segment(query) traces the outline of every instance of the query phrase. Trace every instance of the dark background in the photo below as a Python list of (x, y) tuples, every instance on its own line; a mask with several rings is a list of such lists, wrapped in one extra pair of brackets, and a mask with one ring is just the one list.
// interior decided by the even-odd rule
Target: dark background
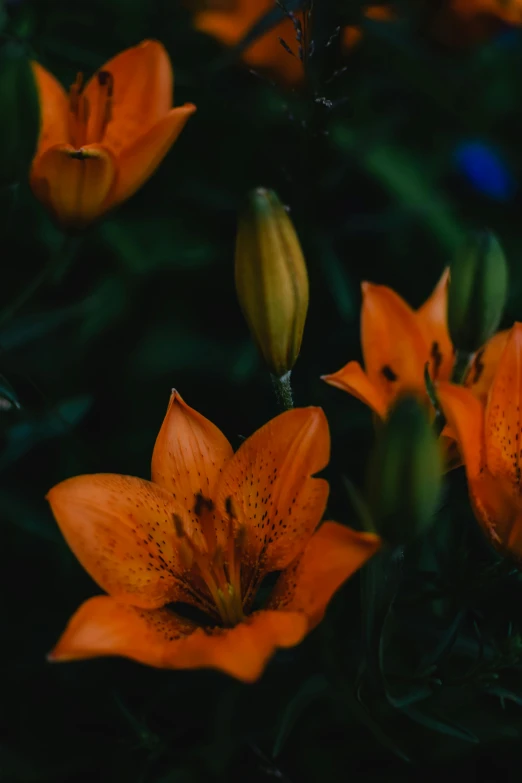
[[(233, 258), (237, 212), (249, 188), (273, 187), (290, 209), (309, 263), (311, 302), (301, 355), (294, 372), (295, 404), (324, 406), (333, 437), (330, 517), (358, 525), (341, 476), (360, 486), (373, 434), (372, 417), (362, 404), (319, 379), (359, 355), (360, 280), (392, 285), (415, 307), (425, 300), (467, 229), (490, 228), (498, 234), (510, 262), (511, 280), (505, 325), (522, 316), (520, 253), (522, 248), (520, 178), (522, 163), (522, 31), (492, 24), (487, 40), (469, 43), (460, 32), (449, 47), (414, 3), (397, 3), (403, 21), (392, 25), (364, 24), (364, 41), (343, 55), (337, 41), (324, 45), (337, 26), (360, 21), (361, 1), (316, 1), (315, 95), (288, 94), (248, 71), (208, 37), (194, 31), (186, 5), (176, 0), (30, 0), (6, 3), (1, 19), (5, 36), (16, 39), (67, 86), (79, 70), (90, 73), (117, 52), (146, 38), (159, 38), (166, 46), (175, 68), (175, 103), (194, 102), (199, 108), (157, 172), (134, 197), (84, 235), (74, 259), (59, 279), (46, 284), (0, 328), (0, 370), (22, 406), (1, 411), (0, 492), (2, 543), (2, 653), (0, 780), (7, 781), (167, 783), (229, 780), (305, 782), (436, 780), (449, 770), (485, 780), (519, 779), (521, 726), (518, 657), (500, 675), (506, 701), (460, 670), (462, 661), (488, 655), (489, 643), (465, 642), (478, 621), (496, 638), (515, 638), (522, 597), (518, 579), (464, 599), (449, 575), (453, 612), (465, 611), (457, 670), (421, 704), (424, 717), (391, 704), (372, 677), (361, 701), (353, 687), (361, 655), (358, 580), (353, 580), (335, 599), (326, 620), (300, 647), (277, 656), (257, 685), (243, 686), (218, 673), (157, 671), (119, 659), (52, 665), (44, 657), (81, 601), (99, 591), (64, 544), (43, 497), (51, 485), (74, 474), (109, 471), (149, 477), (151, 451), (173, 387), (224, 431), (234, 445), (278, 412), (268, 373), (257, 356), (234, 295)], [(12, 213), (2, 221), (0, 307), (7, 309), (56, 254), (61, 237), (22, 179)], [(475, 533), (462, 475), (454, 475), (444, 498), (440, 526), (467, 525)], [(405, 667), (415, 644), (407, 634), (438, 611), (428, 599), (418, 617), (393, 635), (392, 652)], [(472, 542), (483, 559), (482, 540)], [(10, 120), (0, 107), (0, 123)]]

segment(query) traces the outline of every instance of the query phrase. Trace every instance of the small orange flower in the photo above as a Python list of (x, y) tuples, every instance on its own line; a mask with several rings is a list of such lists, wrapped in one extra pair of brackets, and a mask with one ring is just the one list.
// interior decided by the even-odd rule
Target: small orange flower
[[(366, 19), (379, 22), (392, 22), (397, 20), (397, 14), (393, 8), (389, 5), (376, 4), (370, 6), (363, 10), (363, 14)], [(361, 28), (353, 25), (349, 25), (344, 28), (341, 35), (341, 40), (343, 48), (350, 49), (357, 45), (361, 41), (363, 34)]]
[[(56, 485), (47, 497), (69, 546), (89, 573), (108, 594), (86, 600), (71, 620), (49, 659), (60, 661), (119, 654), (152, 666), (180, 669), (209, 667), (219, 669), (247, 683), (256, 680), (277, 648), (294, 646), (321, 621), (331, 596), (381, 545), (377, 535), (357, 532), (331, 521), (318, 528), (329, 492), (326, 480), (311, 477), (326, 466), (329, 458), (329, 433), (326, 419), (320, 408), (293, 409), (274, 418), (243, 443), (235, 455), (225, 436), (174, 391), (152, 455), (152, 482), (126, 476), (107, 474), (79, 476)], [(256, 609), (253, 602), (263, 578), (272, 571), (282, 571), (264, 609)], [(208, 621), (194, 621), (182, 613), (183, 604), (198, 608)]]
[[(287, 87), (298, 86), (303, 79), (304, 73), (303, 65), (299, 56), (295, 25), (290, 18), (286, 17), (267, 32), (259, 37), (242, 52), (242, 59), (249, 67), (263, 71)], [(210, 0), (202, 0), (202, 10), (197, 11), (194, 18), (194, 24), (197, 29), (214, 37), (226, 46), (231, 47), (240, 43), (251, 29), (270, 11), (277, 8), (276, 0)], [(304, 13), (300, 12), (295, 15), (302, 25)], [(291, 54), (281, 43), (282, 38), (292, 52)]]
[(438, 395), (446, 418), (457, 438), (466, 469), (470, 496), (476, 517), (494, 546), (504, 553), (509, 553), (518, 560), (522, 560), (522, 496), (521, 492), (522, 472), (522, 323), (515, 323), (504, 341), (505, 346), (493, 376), (493, 380), (485, 401), (478, 399), (469, 389), (442, 382), (438, 389)]
[(399, 392), (416, 392), (425, 395), (424, 370), (426, 363), (430, 363), (430, 374), (433, 379), (449, 379), (454, 362), (454, 353), (447, 327), (447, 287), (450, 271), (446, 269), (432, 294), (419, 310), (415, 311), (394, 291), (387, 287), (366, 282), (362, 283), (363, 299), (361, 315), (361, 339), (365, 370), (357, 361), (351, 361), (338, 372), (322, 377), (330, 384), (348, 392), (362, 401), (383, 419)]
[(31, 186), (36, 196), (64, 227), (82, 228), (134, 194), (152, 174), (181, 132), (188, 118), (197, 108), (191, 103), (172, 109), (173, 75), (170, 60), (163, 46), (158, 41), (144, 41), (139, 45), (121, 52), (99, 69), (84, 87), (81, 73), (70, 89), (69, 96), (53, 76), (38, 63), (32, 63), (41, 102), (41, 127), (38, 145), (30, 175)]

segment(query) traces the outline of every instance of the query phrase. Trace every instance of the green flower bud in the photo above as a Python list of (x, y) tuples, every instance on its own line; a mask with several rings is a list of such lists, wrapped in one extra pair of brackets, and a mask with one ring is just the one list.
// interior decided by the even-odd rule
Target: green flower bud
[(377, 436), (377, 441), (369, 463), (367, 486), (368, 490), (368, 504), (376, 531), (384, 540), (395, 546), (404, 544), (426, 532), (433, 520), (439, 498), (442, 473), (442, 457), (439, 442), (434, 433), (427, 408), (416, 396), (404, 396), (398, 398)]
[(459, 249), (453, 262), (450, 267), (450, 283), (448, 297), (448, 324), (451, 337), (456, 349), (470, 354), (480, 348), (496, 331), (502, 316), (507, 294), (508, 278), (508, 269), (503, 251), (496, 237), (490, 232), (485, 231), (471, 234)]
[(272, 374), (279, 378), (291, 370), (299, 354), (308, 305), (309, 291), (307, 269), (298, 238), (292, 223), (285, 209), (274, 192), (260, 188), (249, 194), (247, 206), (240, 216), (236, 244), (235, 267), (235, 279), (238, 298), (252, 335)]
[(0, 187), (9, 186), (27, 177), (28, 172), (35, 150), (39, 132), (40, 113), (38, 95), (31, 65), (22, 45), (12, 40), (0, 40), (0, 114), (2, 118), (0, 125)]

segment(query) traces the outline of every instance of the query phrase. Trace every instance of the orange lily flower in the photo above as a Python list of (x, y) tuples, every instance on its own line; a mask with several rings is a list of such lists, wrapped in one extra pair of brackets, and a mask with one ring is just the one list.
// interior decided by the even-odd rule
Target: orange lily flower
[[(375, 21), (389, 22), (397, 20), (397, 14), (390, 5), (382, 5), (379, 4), (370, 6), (363, 11), (364, 16), (368, 19)], [(358, 26), (350, 25), (344, 28), (341, 35), (341, 39), (343, 48), (350, 49), (357, 45), (363, 37), (363, 32)]]
[(415, 391), (425, 396), (424, 369), (427, 361), (430, 365), (430, 374), (433, 379), (449, 379), (454, 363), (454, 353), (447, 327), (447, 286), (450, 272), (446, 269), (432, 294), (419, 310), (415, 311), (390, 287), (362, 282), (363, 301), (361, 313), (361, 340), (365, 369), (356, 361), (351, 361), (336, 373), (322, 376), (326, 382), (350, 393), (370, 407), (379, 417), (384, 418), (389, 408), (399, 393)]
[[(302, 82), (304, 75), (303, 64), (299, 57), (296, 30), (291, 18), (285, 18), (246, 48), (241, 55), (243, 60), (249, 67), (263, 71), (287, 87), (297, 86)], [(194, 17), (194, 24), (197, 29), (214, 37), (226, 46), (231, 47), (240, 43), (251, 29), (271, 10), (277, 7), (276, 0), (203, 0), (202, 9), (197, 11)], [(287, 51), (278, 39), (283, 39), (293, 53)], [(296, 16), (303, 23), (303, 15), (300, 11)]]
[[(49, 659), (60, 661), (111, 655), (124, 656), (152, 666), (179, 669), (212, 667), (246, 682), (257, 680), (275, 649), (294, 646), (321, 621), (332, 594), (380, 547), (380, 539), (374, 534), (356, 532), (333, 521), (318, 527), (328, 498), (328, 482), (312, 476), (325, 467), (329, 458), (329, 433), (326, 418), (319, 407), (289, 410), (267, 423), (243, 443), (235, 454), (222, 432), (173, 392), (153, 453), (151, 482), (123, 475), (101, 474), (75, 477), (54, 486), (47, 498), (68, 544), (91, 576), (108, 594), (86, 600), (71, 620)], [(282, 571), (264, 609), (256, 610), (254, 600), (263, 578), (272, 571)], [(182, 604), (197, 608), (204, 619), (196, 621), (183, 614)]]
[(438, 389), (438, 396), (448, 423), (456, 435), (466, 469), (470, 497), (475, 514), (493, 546), (504, 553), (509, 553), (518, 560), (522, 560), (522, 497), (520, 492), (522, 472), (522, 323), (516, 323), (509, 332), (485, 402), (478, 399), (469, 389), (442, 382)]
[(33, 66), (41, 102), (41, 127), (38, 145), (30, 173), (30, 181), (34, 194), (49, 210), (59, 223), (66, 227), (82, 228), (134, 194), (153, 173), (181, 132), (187, 120), (196, 108), (192, 103), (172, 109), (173, 75), (170, 60), (162, 44), (156, 41), (144, 41), (139, 45), (121, 52), (98, 70), (84, 87), (82, 73), (71, 87), (68, 95), (56, 79), (36, 61)]

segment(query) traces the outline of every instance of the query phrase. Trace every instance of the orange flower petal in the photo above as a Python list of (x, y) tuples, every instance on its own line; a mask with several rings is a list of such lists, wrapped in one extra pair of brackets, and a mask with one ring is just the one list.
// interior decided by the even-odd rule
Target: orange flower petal
[(478, 477), (484, 465), (484, 409), (480, 402), (468, 389), (442, 381), (437, 387), (437, 395), (451, 431), (456, 437), (466, 468), (468, 478), (471, 482)]
[[(298, 85), (304, 79), (304, 68), (298, 52), (299, 47), (296, 38), (296, 30), (292, 21), (286, 18), (267, 33), (261, 36), (243, 52), (242, 58), (246, 64), (255, 69), (264, 69), (281, 83), (289, 87)], [(281, 44), (280, 39), (284, 40), (290, 49), (292, 54)], [(302, 20), (302, 14), (299, 15)]]
[(289, 611), (302, 611), (307, 615), (311, 629), (317, 625), (323, 617), (330, 599), (343, 583), (365, 563), (381, 546), (381, 539), (374, 534), (357, 532), (349, 528), (334, 522), (325, 522), (309, 541), (304, 553), (293, 562), (280, 576), (268, 603), (268, 608)]
[(416, 314), (397, 293), (385, 286), (362, 283), (363, 301), (361, 316), (361, 341), (366, 373), (371, 382), (380, 390), (382, 396), (391, 402), (399, 391), (410, 390), (424, 390), (424, 364), (429, 358), (429, 350)]
[(223, 433), (211, 422), (184, 402), (177, 392), (173, 391), (164, 420), (155, 444), (152, 460), (152, 480), (173, 494), (174, 498), (188, 510), (192, 512), (195, 502), (195, 495), (200, 494), (209, 499), (214, 497), (217, 480), (223, 469), (225, 464), (233, 455), (233, 450)]
[(63, 226), (78, 228), (84, 227), (103, 214), (107, 210), (106, 200), (115, 179), (115, 168), (113, 159), (110, 153), (99, 145), (87, 145), (77, 152), (71, 145), (61, 144), (46, 149), (43, 154), (35, 158), (31, 173), (31, 185), (36, 196), (52, 213)]
[(492, 475), (506, 479), (512, 487), (512, 491), (519, 497), (522, 477), (522, 323), (515, 323), (511, 330), (495, 374), (490, 390), (486, 409), (485, 426), (486, 458), (488, 469)]
[(178, 137), (190, 116), (197, 110), (193, 104), (185, 104), (172, 110), (142, 135), (136, 139), (119, 154), (118, 161), (118, 177), (110, 197), (110, 206), (114, 207), (134, 194), (154, 172)]
[(98, 75), (99, 71), (108, 72), (112, 75), (113, 87), (111, 106), (111, 118), (106, 128), (102, 143), (117, 154), (131, 145), (170, 111), (173, 99), (173, 73), (169, 57), (163, 45), (157, 41), (145, 40), (137, 46), (124, 50), (106, 63), (102, 67), (90, 80), (85, 89), (84, 94), (91, 108), (91, 119), (87, 131), (87, 138), (91, 139), (92, 125), (98, 113), (94, 110), (100, 98)]
[(497, 369), (498, 364), (509, 338), (510, 330), (504, 330), (494, 335), (475, 355), (464, 384), (466, 387), (470, 388), (474, 395), (484, 404), (486, 404), (487, 396)]
[(183, 581), (184, 568), (176, 548), (173, 515), (179, 512), (179, 506), (166, 490), (142, 479), (114, 474), (96, 474), (76, 477), (62, 482), (51, 489), (47, 497), (59, 526), (68, 544), (82, 565), (102, 588), (121, 601), (145, 608), (155, 608), (174, 600), (193, 601)]
[(41, 121), (40, 131), (36, 156), (40, 155), (43, 151), (52, 146), (69, 142), (68, 107), (68, 96), (59, 82), (44, 68), (38, 62), (31, 62), (39, 94), (40, 103)]
[(449, 276), (449, 268), (445, 268), (441, 278), (430, 297), (417, 311), (417, 319), (424, 331), (426, 341), (429, 346), (430, 360), (430, 373), (433, 379), (449, 380), (452, 370), (455, 356), (447, 325), (447, 303)]
[(49, 658), (55, 662), (101, 656), (124, 656), (148, 665), (162, 668), (183, 669), (215, 668), (245, 682), (252, 682), (258, 679), (277, 648), (292, 647), (301, 641), (307, 630), (307, 619), (302, 613), (264, 611), (254, 614), (238, 625), (229, 629), (216, 628), (204, 630), (166, 610), (142, 610), (118, 603), (108, 596), (99, 596), (86, 601), (74, 615)]
[(328, 496), (328, 482), (310, 477), (326, 466), (329, 458), (330, 440), (326, 417), (320, 408), (309, 407), (288, 411), (271, 420), (245, 441), (225, 467), (218, 489), (218, 503), (225, 517), (229, 497), (240, 525), (244, 525), (246, 538), (241, 563), (255, 569), (259, 575), (284, 568), (301, 552), (321, 519)]
[(384, 418), (386, 414), (388, 403), (386, 396), (380, 388), (371, 382), (359, 363), (355, 361), (351, 361), (337, 372), (329, 375), (322, 376), (322, 379), (331, 385), (346, 391), (354, 396), (372, 409), (379, 417)]

